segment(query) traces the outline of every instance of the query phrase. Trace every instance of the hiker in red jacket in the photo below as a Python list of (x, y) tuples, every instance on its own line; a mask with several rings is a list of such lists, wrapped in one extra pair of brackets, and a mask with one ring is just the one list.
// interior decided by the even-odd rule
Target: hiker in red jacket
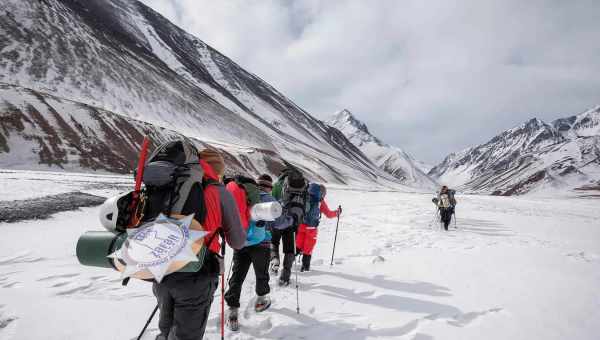
[(325, 200), (326, 192), (325, 186), (314, 183), (311, 183), (308, 188), (309, 198), (309, 210), (304, 219), (304, 223), (300, 225), (296, 237), (296, 243), (297, 253), (303, 254), (301, 272), (309, 271), (312, 253), (317, 240), (317, 228), (320, 222), (321, 214), (323, 214), (328, 218), (334, 218), (339, 216), (342, 212), (341, 207), (334, 211), (330, 210)]
[(196, 269), (196, 265), (200, 262), (191, 262), (180, 270), (167, 276), (160, 283), (154, 282), (153, 291), (157, 298), (160, 310), (160, 315), (158, 325), (160, 333), (155, 339), (160, 340), (172, 339), (183, 340), (202, 339), (204, 334), (214, 293), (218, 285), (218, 277), (221, 272), (219, 258), (220, 250), (219, 233), (220, 229), (227, 243), (234, 249), (240, 249), (245, 245), (246, 234), (241, 224), (236, 204), (232, 196), (220, 182), (225, 167), (223, 158), (219, 153), (213, 150), (208, 149), (200, 152), (200, 163), (204, 171), (203, 182), (207, 184), (203, 190), (206, 213), (203, 225), (208, 234), (204, 239), (210, 251), (206, 252), (202, 266)]

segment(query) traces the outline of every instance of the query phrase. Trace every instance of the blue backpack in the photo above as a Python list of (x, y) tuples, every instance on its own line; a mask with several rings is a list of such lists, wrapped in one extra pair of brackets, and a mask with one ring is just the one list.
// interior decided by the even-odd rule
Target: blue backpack
[(308, 188), (309, 199), (308, 197), (309, 205), (308, 210), (305, 216), (304, 220), (304, 224), (315, 227), (319, 226), (321, 216), (320, 209), (320, 205), (322, 197), (321, 189), (320, 185), (315, 183), (311, 183)]

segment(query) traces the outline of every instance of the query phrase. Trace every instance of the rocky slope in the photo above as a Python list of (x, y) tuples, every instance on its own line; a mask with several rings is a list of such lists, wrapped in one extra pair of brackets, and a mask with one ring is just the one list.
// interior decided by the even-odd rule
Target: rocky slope
[(438, 185), (420, 169), (420, 165), (415, 159), (400, 148), (386, 144), (369, 132), (367, 125), (355, 118), (349, 110), (343, 110), (334, 115), (329, 124), (339, 130), (359, 149), (379, 167), (396, 178), (404, 184), (415, 187), (433, 189)]
[(521, 125), (503, 132), (486, 143), (449, 155), (443, 162), (432, 169), (429, 174), (440, 182), (469, 191), (507, 195), (520, 194), (548, 189), (578, 189), (596, 187), (600, 182), (600, 106), (581, 114), (556, 120), (549, 124), (537, 119), (532, 119)]
[[(311, 116), (271, 86), (138, 1), (126, 0), (56, 0), (33, 1), (4, 0), (0, 19), (0, 82), (4, 83), (1, 94), (2, 114), (15, 117), (15, 106), (33, 122), (29, 108), (34, 107), (48, 124), (26, 126), (27, 134), (11, 141), (21, 126), (4, 123), (4, 148), (0, 150), (0, 166), (21, 168), (45, 166), (116, 171), (122, 172), (128, 167), (118, 157), (130, 160), (139, 137), (122, 140), (103, 140), (120, 155), (97, 155), (115, 159), (98, 161), (93, 148), (85, 149), (54, 150), (50, 144), (76, 145), (62, 129), (74, 113), (87, 112), (83, 129), (107, 125), (116, 128), (110, 132), (122, 136), (117, 122), (134, 122), (137, 127), (182, 134), (226, 150), (236, 150), (238, 155), (253, 153), (257, 150), (300, 166), (320, 180), (337, 183), (364, 182), (379, 182), (389, 184), (397, 181), (377, 167), (341, 133)], [(261, 168), (265, 164), (254, 164), (251, 156), (244, 168)], [(25, 147), (22, 139), (38, 142), (39, 148)]]
[[(135, 166), (143, 136), (148, 135), (151, 141), (151, 148), (168, 140), (183, 136), (178, 132), (160, 127), (88, 105), (60, 98), (33, 90), (12, 85), (0, 84), (0, 163), (4, 168), (21, 169), (44, 169), (55, 168), (74, 171), (87, 170), (106, 172), (129, 173)], [(266, 149), (206, 142), (196, 138), (192, 138), (199, 148), (210, 147), (220, 150), (226, 159), (229, 174), (242, 173), (254, 175), (265, 172), (276, 174), (284, 167), (284, 160), (276, 152)], [(344, 181), (344, 175), (335, 171), (335, 168), (317, 171), (304, 166), (304, 170), (312, 179), (326, 182), (339, 178), (340, 182)]]

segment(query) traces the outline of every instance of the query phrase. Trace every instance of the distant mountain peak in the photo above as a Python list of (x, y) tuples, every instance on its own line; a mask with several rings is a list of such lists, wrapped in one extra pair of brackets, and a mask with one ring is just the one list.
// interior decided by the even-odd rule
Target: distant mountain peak
[(421, 168), (428, 169), (430, 166), (417, 161), (411, 156), (401, 149), (387, 144), (383, 142), (369, 132), (367, 125), (356, 118), (347, 108), (336, 113), (332, 118), (328, 124), (342, 132), (347, 138), (376, 164), (377, 166), (401, 181), (403, 183), (415, 187), (430, 189), (434, 188), (437, 184), (429, 177), (424, 172)]
[(335, 114), (331, 122), (333, 126), (337, 126), (345, 124), (349, 124), (359, 130), (367, 134), (371, 135), (366, 124), (355, 117), (351, 111), (347, 109), (344, 109)]

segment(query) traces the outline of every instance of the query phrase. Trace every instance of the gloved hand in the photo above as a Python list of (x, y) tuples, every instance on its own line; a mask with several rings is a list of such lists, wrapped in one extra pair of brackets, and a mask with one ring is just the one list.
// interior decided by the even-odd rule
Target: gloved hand
[(338, 208), (337, 213), (338, 218), (342, 213), (342, 209), (341, 204)]

